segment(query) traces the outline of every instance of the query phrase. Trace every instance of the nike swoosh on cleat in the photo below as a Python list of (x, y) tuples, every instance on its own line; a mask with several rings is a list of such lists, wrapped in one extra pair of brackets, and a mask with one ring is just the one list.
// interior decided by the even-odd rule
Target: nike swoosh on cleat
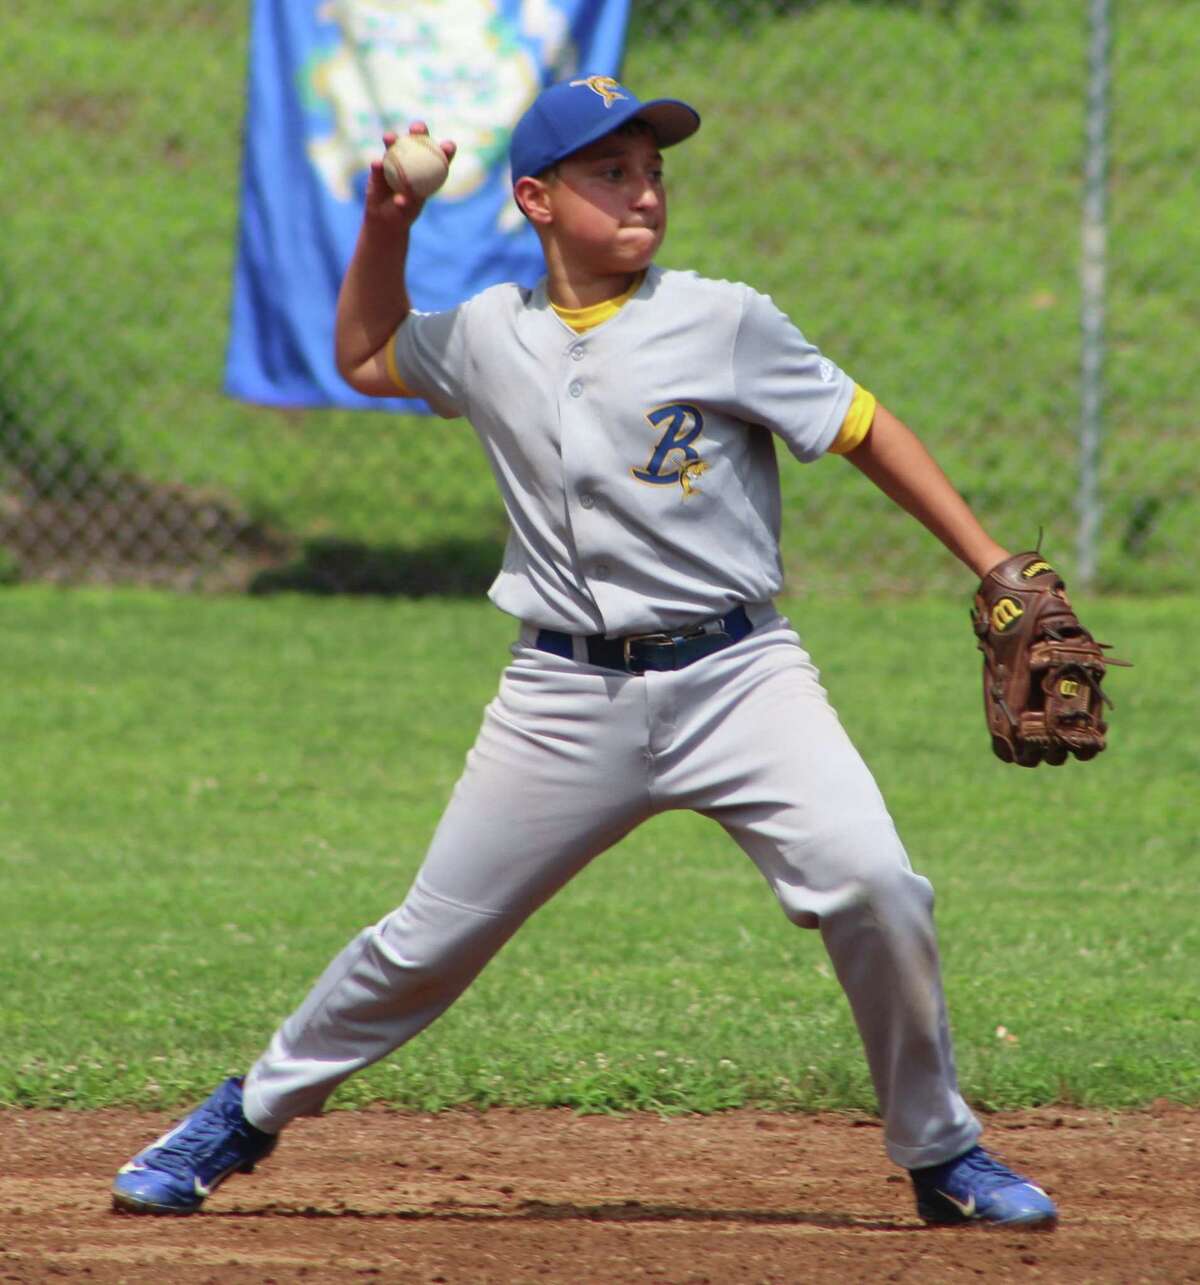
[(213, 1190), (239, 1169), (241, 1162), (239, 1161), (222, 1171), (214, 1175), (207, 1186), (203, 1184), (198, 1176), (193, 1175), (193, 1185), (195, 1194), (203, 1199), (211, 1195)]
[(139, 1154), (143, 1154), (162, 1147), (172, 1139), (177, 1134), (183, 1130), (191, 1121), (190, 1115), (159, 1137)]
[(146, 1167), (131, 1161), (125, 1164), (120, 1168), (119, 1173), (124, 1174), (142, 1172), (146, 1172)]
[(976, 1200), (972, 1194), (966, 1202), (959, 1200), (945, 1191), (938, 1189), (938, 1194), (951, 1203), (965, 1219), (969, 1219), (975, 1216), (976, 1210)]

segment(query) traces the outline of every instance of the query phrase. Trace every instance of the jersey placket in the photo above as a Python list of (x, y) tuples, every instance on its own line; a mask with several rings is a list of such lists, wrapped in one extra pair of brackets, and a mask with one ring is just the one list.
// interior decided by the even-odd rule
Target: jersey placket
[(560, 379), (561, 452), (565, 510), (575, 552), (576, 568), (581, 588), (589, 594), (603, 617), (607, 619), (606, 600), (612, 602), (611, 582), (616, 571), (612, 549), (612, 522), (605, 506), (596, 456), (599, 445), (594, 436), (600, 429), (596, 413), (594, 386), (596, 382), (594, 347), (585, 335), (575, 336), (563, 351)]

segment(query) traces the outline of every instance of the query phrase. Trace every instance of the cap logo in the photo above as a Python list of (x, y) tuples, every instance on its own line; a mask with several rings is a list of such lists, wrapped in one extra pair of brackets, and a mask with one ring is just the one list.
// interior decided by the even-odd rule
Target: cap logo
[(627, 94), (620, 92), (621, 88), (618, 81), (611, 77), (594, 75), (583, 79), (570, 82), (571, 87), (587, 87), (602, 98), (606, 108), (610, 108), (616, 100), (627, 98)]

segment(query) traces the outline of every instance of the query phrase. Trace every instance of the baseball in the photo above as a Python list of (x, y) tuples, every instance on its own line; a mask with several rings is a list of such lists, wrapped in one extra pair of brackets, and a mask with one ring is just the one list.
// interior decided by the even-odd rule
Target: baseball
[(448, 162), (439, 144), (427, 134), (403, 134), (385, 152), (382, 163), (385, 177), (393, 191), (402, 192), (409, 189), (420, 198), (427, 198), (442, 186), (448, 174)]

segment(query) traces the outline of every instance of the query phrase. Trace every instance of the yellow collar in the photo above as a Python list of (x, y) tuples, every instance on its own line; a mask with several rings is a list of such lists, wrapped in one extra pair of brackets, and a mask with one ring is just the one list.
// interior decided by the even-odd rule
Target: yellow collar
[(576, 333), (583, 333), (601, 324), (617, 314), (624, 305), (637, 291), (645, 280), (645, 271), (637, 275), (629, 288), (619, 296), (595, 304), (580, 308), (567, 308), (550, 301), (551, 305), (558, 317)]

